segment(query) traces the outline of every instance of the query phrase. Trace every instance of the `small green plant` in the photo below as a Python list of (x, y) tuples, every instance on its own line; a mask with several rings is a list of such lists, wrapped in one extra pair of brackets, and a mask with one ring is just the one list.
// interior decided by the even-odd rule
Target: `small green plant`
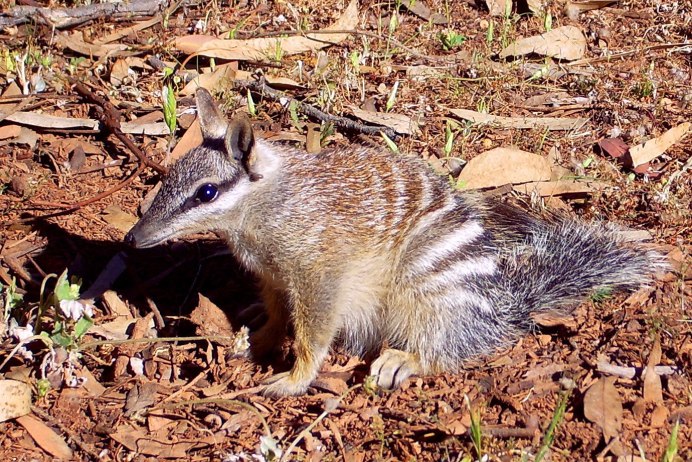
[(643, 73), (640, 81), (635, 85), (634, 90), (635, 94), (640, 98), (647, 98), (655, 94), (656, 90), (655, 84), (653, 80), (654, 63), (652, 62), (650, 65), (648, 70)]
[(23, 295), (17, 292), (16, 283), (14, 277), (9, 285), (4, 285), (0, 282), (0, 301), (3, 309), (2, 316), (0, 319), (2, 330), (0, 330), (0, 340), (4, 337), (6, 333), (5, 329), (9, 324), (10, 315), (13, 310), (19, 306), (23, 299)]
[(542, 443), (535, 457), (534, 462), (542, 462), (550, 449), (554, 440), (557, 428), (562, 421), (564, 416), (570, 394), (570, 391), (563, 391), (558, 399), (558, 403), (548, 428), (543, 438)]
[(470, 423), (469, 431), (474, 449), (476, 453), (476, 457), (479, 462), (483, 460), (482, 439), (482, 430), (481, 413), (479, 408), (473, 408), (467, 394), (464, 398), (466, 405), (470, 413), (471, 425)]
[(354, 69), (355, 73), (358, 74), (360, 73), (360, 63), (362, 56), (360, 52), (356, 50), (355, 50), (351, 52), (349, 56), (351, 64)]
[(69, 59), (69, 63), (67, 69), (67, 70), (70, 75), (75, 75), (80, 64), (85, 61), (86, 58), (82, 57), (72, 57)]
[(590, 299), (595, 303), (600, 303), (612, 297), (613, 289), (608, 287), (599, 288), (591, 294)]
[(494, 20), (490, 20), (488, 26), (486, 33), (486, 44), (489, 45), (493, 42), (494, 38), (494, 34), (495, 24)]
[(278, 38), (275, 42), (274, 53), (272, 58), (275, 63), (280, 63), (282, 60), (284, 55), (284, 51), (282, 45), (282, 40)]
[(174, 134), (177, 127), (177, 116), (176, 112), (177, 108), (177, 103), (173, 89), (169, 83), (163, 86), (161, 94), (162, 100), (162, 107), (165, 121), (172, 136)]
[(380, 132), (381, 135), (385, 142), (387, 146), (393, 153), (397, 154), (401, 153), (396, 143), (383, 132)]
[(385, 112), (389, 112), (394, 106), (395, 103), (399, 85), (399, 81), (397, 80), (394, 84), (391, 91), (387, 101), (386, 104)]
[(454, 31), (444, 31), (439, 34), (439, 38), (443, 47), (444, 51), (450, 51), (462, 45), (466, 40), (465, 36)]
[(545, 12), (545, 15), (543, 19), (543, 25), (546, 32), (548, 32), (552, 30), (552, 16), (549, 10)]
[[(39, 311), (40, 316), (51, 304), (54, 309), (54, 324), (51, 332), (40, 331), (40, 318), (36, 323), (36, 331), (42, 336), (49, 338), (51, 342), (61, 346), (70, 351), (76, 350), (79, 341), (93, 324), (93, 311), (90, 303), (78, 300), (81, 286), (81, 280), (74, 277), (68, 280), (66, 269), (57, 279), (54, 291), (50, 296), (46, 297), (41, 296)], [(45, 288), (45, 282), (55, 274), (46, 277), (42, 286), (42, 293)]]
[(320, 146), (322, 146), (326, 145), (327, 139), (328, 137), (333, 135), (335, 132), (334, 125), (330, 122), (326, 123), (321, 124), (320, 140)]
[(256, 117), (257, 113), (256, 107), (251, 93), (249, 89), (247, 91), (247, 106), (248, 112), (252, 117)]
[(445, 144), (443, 150), (446, 157), (450, 157), (453, 149), (455, 134), (452, 129), (452, 125), (451, 121), (447, 120), (445, 128)]
[(680, 424), (680, 420), (676, 420), (675, 424), (673, 426), (667, 446), (661, 460), (663, 462), (674, 462), (677, 455), (678, 449), (678, 436)]
[(300, 124), (300, 118), (298, 112), (298, 105), (297, 101), (292, 99), (289, 104), (289, 109), (288, 107), (290, 119), (294, 127), (299, 128)]

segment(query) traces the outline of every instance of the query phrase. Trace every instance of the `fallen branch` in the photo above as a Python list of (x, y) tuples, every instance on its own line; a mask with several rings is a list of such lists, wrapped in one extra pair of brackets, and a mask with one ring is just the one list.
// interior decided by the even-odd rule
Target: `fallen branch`
[[(646, 367), (627, 367), (614, 365), (600, 360), (597, 365), (597, 370), (605, 374), (614, 375), (625, 378), (631, 379), (637, 377), (643, 377), (646, 372)], [(661, 365), (653, 367), (655, 372), (658, 376), (672, 375), (680, 372), (679, 368), (672, 366), (659, 366)]]
[(162, 12), (168, 0), (134, 0), (130, 2), (106, 3), (98, 3), (72, 8), (48, 8), (22, 5), (14, 7), (0, 13), (0, 27), (14, 26), (34, 21), (58, 29), (62, 29), (82, 24), (86, 22), (106, 17), (110, 19), (125, 18), (131, 18), (135, 16), (151, 16)]
[(383, 133), (392, 140), (397, 137), (396, 133), (393, 129), (382, 126), (372, 126), (364, 125), (348, 118), (329, 114), (322, 111), (309, 104), (300, 101), (291, 97), (285, 93), (274, 89), (268, 86), (262, 77), (258, 80), (238, 80), (232, 82), (232, 87), (237, 91), (241, 90), (245, 91), (249, 90), (277, 102), (281, 100), (286, 101), (292, 101), (296, 104), (297, 109), (309, 116), (326, 123), (331, 123), (336, 127), (341, 128), (347, 131), (372, 135), (376, 135)]
[(122, 132), (120, 125), (120, 112), (107, 100), (95, 94), (84, 84), (73, 79), (71, 79), (75, 89), (82, 97), (97, 105), (100, 118), (106, 128), (117, 138), (145, 165), (162, 174), (167, 173), (167, 169), (164, 167), (148, 158), (134, 142)]

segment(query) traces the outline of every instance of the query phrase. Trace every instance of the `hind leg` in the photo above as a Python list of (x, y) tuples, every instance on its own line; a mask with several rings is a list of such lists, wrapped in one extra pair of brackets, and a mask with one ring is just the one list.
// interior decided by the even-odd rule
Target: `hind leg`
[(257, 361), (265, 358), (280, 348), (287, 333), (287, 328), (289, 321), (289, 309), (286, 298), (282, 291), (276, 289), (266, 284), (261, 291), (261, 296), (264, 302), (264, 306), (266, 317), (266, 322), (256, 331), (251, 334), (250, 341), (252, 355)]

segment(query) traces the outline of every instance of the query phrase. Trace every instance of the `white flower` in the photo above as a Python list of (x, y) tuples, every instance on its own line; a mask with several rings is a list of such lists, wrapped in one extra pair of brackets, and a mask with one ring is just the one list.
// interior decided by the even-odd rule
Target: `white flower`
[(66, 318), (70, 318), (76, 321), (83, 317), (85, 315), (93, 318), (93, 306), (87, 302), (76, 300), (61, 300), (59, 304), (63, 314)]
[(27, 324), (24, 328), (19, 326), (17, 321), (13, 317), (10, 321), (10, 325), (9, 334), (20, 342), (25, 340), (33, 335), (33, 327), (31, 324)]

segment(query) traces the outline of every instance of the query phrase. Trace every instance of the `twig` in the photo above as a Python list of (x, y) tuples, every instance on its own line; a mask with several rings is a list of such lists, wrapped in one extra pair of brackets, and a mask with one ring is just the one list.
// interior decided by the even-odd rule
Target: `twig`
[[(643, 377), (646, 372), (646, 367), (643, 368), (639, 367), (629, 367), (613, 365), (604, 361), (597, 362), (597, 370), (605, 374), (615, 375), (621, 377), (631, 379), (637, 377)], [(672, 366), (655, 366), (654, 369), (655, 373), (660, 376), (672, 375), (680, 372), (679, 368)]]
[(34, 21), (59, 29), (71, 27), (93, 20), (107, 17), (111, 19), (125, 17), (130, 18), (134, 16), (150, 16), (161, 12), (167, 0), (136, 0), (129, 2), (107, 3), (95, 3), (74, 8), (50, 8), (20, 5), (4, 11), (0, 15), (0, 27), (13, 26)]
[(397, 135), (393, 129), (382, 126), (367, 126), (347, 118), (328, 114), (306, 103), (297, 100), (278, 90), (273, 89), (267, 85), (263, 78), (257, 81), (243, 80), (239, 80), (232, 82), (232, 87), (236, 90), (249, 90), (275, 101), (285, 100), (294, 101), (298, 109), (308, 115), (323, 122), (331, 123), (335, 126), (351, 132), (362, 133), (370, 135), (376, 135), (383, 133), (391, 139), (396, 139)]
[(76, 91), (85, 99), (92, 102), (100, 107), (100, 119), (108, 130), (117, 138), (143, 163), (147, 166), (162, 174), (167, 173), (167, 169), (148, 158), (134, 142), (122, 132), (120, 125), (120, 112), (107, 100), (93, 93), (87, 86), (80, 82), (73, 79), (70, 79)]
[(526, 438), (530, 439), (534, 437), (538, 432), (538, 428), (482, 428), (482, 435), (487, 436), (498, 438)]

